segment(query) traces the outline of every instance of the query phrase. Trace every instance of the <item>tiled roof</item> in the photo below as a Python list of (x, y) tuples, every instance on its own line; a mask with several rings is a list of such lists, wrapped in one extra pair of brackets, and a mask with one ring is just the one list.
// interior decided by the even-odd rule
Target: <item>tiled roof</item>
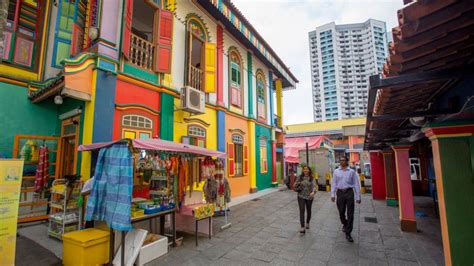
[(460, 110), (438, 108), (435, 105), (444, 94), (461, 84), (467, 75), (472, 75), (474, 59), (474, 6), (471, 1), (443, 0), (445, 1), (418, 1), (410, 4), (398, 11), (399, 26), (392, 30), (394, 42), (390, 46), (390, 54), (384, 67), (383, 78), (376, 76), (371, 77), (370, 84), (366, 132), (365, 149), (380, 149), (392, 142), (396, 142), (409, 137), (419, 131), (419, 127), (413, 126), (407, 118), (414, 117), (433, 117), (454, 113)]

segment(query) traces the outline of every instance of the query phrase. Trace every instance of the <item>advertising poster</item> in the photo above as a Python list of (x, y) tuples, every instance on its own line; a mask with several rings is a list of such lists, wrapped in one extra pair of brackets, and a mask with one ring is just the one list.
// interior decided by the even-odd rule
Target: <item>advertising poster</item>
[(14, 265), (15, 261), (16, 236), (20, 194), (23, 169), (23, 160), (11, 159), (0, 159), (0, 255), (0, 265)]

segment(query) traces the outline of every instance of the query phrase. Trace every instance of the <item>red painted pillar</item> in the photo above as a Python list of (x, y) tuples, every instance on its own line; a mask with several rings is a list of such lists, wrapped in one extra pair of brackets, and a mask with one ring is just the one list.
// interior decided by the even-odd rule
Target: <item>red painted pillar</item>
[(410, 174), (410, 170), (409, 155), (410, 145), (393, 145), (392, 148), (394, 150), (395, 154), (396, 172), (398, 184), (399, 204), (401, 227), (401, 231), (416, 232), (416, 220), (414, 208), (413, 196), (411, 178)]
[(225, 106), (224, 100), (223, 83), (223, 74), (224, 70), (223, 61), (223, 29), (222, 27), (219, 23), (217, 26), (217, 105), (224, 106)]
[(371, 169), (372, 189), (372, 193), (373, 199), (380, 200), (386, 200), (386, 193), (385, 174), (383, 156), (380, 151), (370, 151), (370, 165)]
[(276, 142), (274, 139), (272, 142), (272, 183), (273, 185), (277, 185), (277, 181), (276, 166)]

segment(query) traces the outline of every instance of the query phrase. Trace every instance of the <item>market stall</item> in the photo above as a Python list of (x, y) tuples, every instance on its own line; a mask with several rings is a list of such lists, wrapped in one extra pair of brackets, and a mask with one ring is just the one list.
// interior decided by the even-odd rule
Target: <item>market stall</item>
[[(153, 222), (159, 218), (159, 234), (170, 237), (172, 246), (176, 245), (176, 214), (193, 216), (193, 223), (198, 220), (202, 220), (204, 216), (211, 217), (216, 204), (222, 208), (228, 200), (225, 195), (231, 196), (227, 181), (224, 176), (224, 163), (225, 153), (194, 146), (157, 139), (137, 140), (124, 140), (80, 146), (78, 151), (86, 151), (99, 150), (94, 177), (94, 184), (87, 205), (85, 216), (86, 220), (99, 220), (106, 221), (111, 230), (110, 253), (108, 261), (112, 261), (115, 249), (114, 229), (121, 231), (121, 243), (126, 243), (125, 232), (132, 230), (134, 224), (138, 222), (149, 221), (150, 232), (156, 232), (157, 224)], [(171, 235), (165, 235), (165, 216), (170, 216)], [(121, 248), (121, 264), (125, 263), (125, 250)], [(204, 192), (196, 193), (194, 189), (201, 186), (204, 182)], [(213, 220), (209, 217), (209, 229)]]

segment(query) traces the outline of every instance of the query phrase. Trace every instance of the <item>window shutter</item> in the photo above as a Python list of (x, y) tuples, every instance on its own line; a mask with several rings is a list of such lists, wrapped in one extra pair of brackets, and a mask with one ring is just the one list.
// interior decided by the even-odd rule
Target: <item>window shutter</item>
[(243, 174), (246, 175), (248, 174), (248, 170), (249, 166), (248, 161), (248, 146), (244, 145), (243, 148)]
[(84, 34), (83, 29), (80, 28), (79, 25), (75, 24), (74, 23), (72, 33), (71, 48), (71, 52), (70, 50), (71, 55), (75, 56), (81, 52), (84, 41)]
[(215, 93), (216, 91), (216, 44), (206, 42), (204, 45), (205, 54), (204, 57), (205, 66), (204, 71), (205, 71), (204, 76), (204, 84), (205, 92), (208, 93)]
[(228, 162), (229, 176), (234, 176), (235, 174), (235, 170), (234, 153), (234, 144), (232, 143), (228, 143), (228, 152), (227, 150), (228, 158)]
[(155, 47), (154, 70), (156, 72), (171, 74), (171, 61), (172, 43), (173, 21), (173, 13), (169, 11), (160, 9), (156, 11), (159, 17), (154, 20), (159, 22), (155, 24)]
[(125, 0), (125, 4), (124, 7), (125, 9), (124, 14), (123, 29), (122, 48), (122, 52), (125, 57), (125, 58), (129, 59), (130, 54), (131, 40), (132, 16), (133, 18), (133, 0)]

